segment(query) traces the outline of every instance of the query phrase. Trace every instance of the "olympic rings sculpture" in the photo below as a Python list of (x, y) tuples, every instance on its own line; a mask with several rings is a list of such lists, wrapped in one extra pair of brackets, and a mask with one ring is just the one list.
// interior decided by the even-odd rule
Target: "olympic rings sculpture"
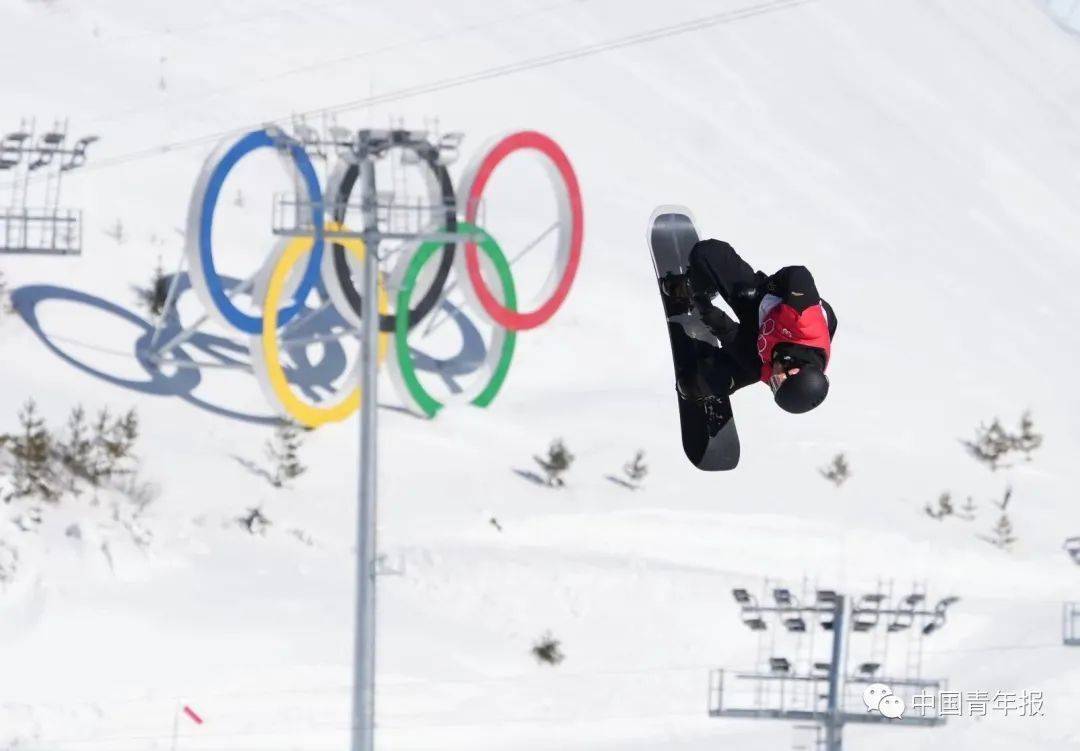
[[(457, 191), (438, 147), (406, 131), (390, 131), (384, 148), (410, 152), (411, 162), (423, 169), (429, 204), (436, 208), (434, 232), (467, 237), (463, 242), (427, 240), (403, 248), (389, 274), (380, 274), (377, 306), (379, 313), (378, 363), (387, 363), (396, 392), (407, 407), (430, 418), (450, 402), (489, 406), (504, 384), (512, 361), (517, 332), (536, 328), (550, 319), (566, 300), (579, 266), (583, 241), (583, 211), (579, 184), (567, 156), (551, 138), (536, 131), (521, 131), (494, 139), (467, 165)], [(342, 384), (314, 403), (296, 394), (281, 363), (282, 337), (292, 321), (310, 315), (309, 297), (317, 293), (353, 331), (360, 328), (364, 302), (352, 279), (368, 252), (362, 239), (334, 234), (347, 230), (345, 215), (361, 171), (357, 160), (343, 160), (327, 175), (325, 191), (305, 144), (267, 127), (222, 144), (210, 154), (194, 189), (189, 206), (185, 250), (191, 285), (212, 320), (247, 337), (253, 371), (266, 397), (281, 415), (311, 427), (344, 419), (359, 407), (358, 362)], [(301, 196), (297, 203), (310, 230), (279, 241), (245, 285), (226, 286), (218, 270), (213, 241), (214, 218), (225, 180), (242, 158), (260, 149), (274, 149)], [(477, 223), (483, 195), (496, 168), (511, 155), (525, 151), (541, 157), (557, 206), (556, 262), (535, 299), (520, 303), (510, 263), (497, 241)], [(469, 387), (440, 400), (422, 384), (408, 334), (442, 305), (453, 273), (471, 311), (493, 327), (476, 377)], [(241, 310), (234, 298), (246, 292), (261, 315)], [(332, 196), (329, 212), (323, 200)]]

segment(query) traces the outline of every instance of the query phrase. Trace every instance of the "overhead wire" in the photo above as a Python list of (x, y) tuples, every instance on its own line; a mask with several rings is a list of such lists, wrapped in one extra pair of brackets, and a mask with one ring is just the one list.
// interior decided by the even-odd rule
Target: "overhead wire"
[[(514, 14), (508, 14), (445, 28), (438, 33), (406, 39), (344, 55), (315, 61), (237, 83), (203, 92), (197, 98), (184, 98), (183, 103), (188, 108), (194, 103), (264, 83), (280, 81), (291, 76), (315, 71), (380, 55), (400, 49), (408, 48), (414, 50), (427, 44), (499, 26), (552, 12), (570, 6), (582, 5), (595, 0), (563, 0)], [(154, 108), (144, 107), (129, 109), (114, 113), (110, 117), (92, 119), (89, 124), (113, 122), (120, 118), (147, 112)], [(200, 30), (205, 27), (196, 27)]]
[[(720, 25), (732, 23), (809, 4), (817, 0), (767, 0), (753, 4), (673, 24), (656, 27), (605, 41), (477, 70), (470, 73), (447, 77), (360, 98), (273, 118), (270, 122), (283, 123), (293, 118), (337, 114), (368, 106), (390, 103), (521, 73), (697, 31)], [(123, 165), (213, 142), (267, 124), (265, 120), (152, 146), (99, 160), (82, 167), (84, 173)]]

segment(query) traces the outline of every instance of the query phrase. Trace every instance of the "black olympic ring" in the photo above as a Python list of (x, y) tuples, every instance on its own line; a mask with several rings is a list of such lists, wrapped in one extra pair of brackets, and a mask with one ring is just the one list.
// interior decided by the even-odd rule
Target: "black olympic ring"
[[(454, 186), (447, 167), (439, 162), (439, 150), (433, 145), (425, 141), (420, 143), (408, 139), (409, 131), (395, 130), (390, 132), (390, 146), (410, 150), (428, 167), (440, 190), (440, 199), (445, 210), (444, 232), (453, 233), (457, 231), (457, 216)], [(448, 242), (443, 246), (442, 255), (430, 287), (409, 312), (408, 325), (410, 329), (427, 316), (439, 301), (453, 265), (456, 243)], [(363, 315), (362, 297), (354, 285), (346, 251), (341, 244), (333, 244), (332, 249), (334, 270), (341, 289), (353, 313), (360, 319)], [(333, 216), (338, 223), (344, 223), (347, 205), (359, 175), (359, 166), (354, 163), (347, 166), (336, 192)], [(380, 315), (379, 327), (381, 332), (394, 332), (396, 325), (395, 315)]]

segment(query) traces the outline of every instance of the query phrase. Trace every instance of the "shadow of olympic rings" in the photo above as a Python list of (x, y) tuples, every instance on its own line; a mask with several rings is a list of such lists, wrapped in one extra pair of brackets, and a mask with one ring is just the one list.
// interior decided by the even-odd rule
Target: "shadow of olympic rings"
[[(120, 305), (82, 291), (51, 285), (27, 285), (11, 292), (12, 307), (46, 347), (64, 362), (89, 375), (119, 387), (148, 395), (176, 397), (215, 415), (255, 424), (277, 424), (278, 416), (250, 414), (209, 402), (193, 393), (203, 380), (203, 372), (196, 364), (195, 353), (209, 359), (208, 365), (250, 369), (250, 355), (245, 341), (198, 331), (171, 350), (171, 356), (184, 365), (166, 372), (154, 361), (151, 343), (159, 347), (184, 331), (175, 309), (184, 294), (192, 290), (187, 274), (179, 278), (176, 301), (155, 340), (154, 326), (140, 315)], [(39, 305), (46, 302), (60, 302), (85, 306), (118, 318), (141, 331), (132, 344), (132, 357), (147, 375), (145, 379), (126, 378), (94, 367), (60, 346), (60, 342), (70, 342), (86, 348), (94, 346), (67, 337), (59, 332), (45, 330), (38, 312)], [(344, 348), (338, 340), (326, 340), (315, 350), (303, 344), (282, 346), (292, 363), (283, 364), (286, 376), (292, 386), (316, 403), (332, 390), (333, 382), (346, 372), (348, 358)], [(461, 347), (451, 358), (439, 359), (412, 348), (410, 352), (416, 368), (438, 376), (452, 393), (462, 391), (455, 379), (471, 374), (483, 364), (486, 348), (482, 335), (462, 311), (445, 301), (441, 308), (460, 331)], [(310, 307), (284, 328), (292, 341), (324, 336), (348, 325), (330, 305), (322, 309)], [(232, 289), (241, 281), (227, 277), (223, 280), (225, 289)], [(317, 289), (318, 296), (325, 300), (324, 290)]]

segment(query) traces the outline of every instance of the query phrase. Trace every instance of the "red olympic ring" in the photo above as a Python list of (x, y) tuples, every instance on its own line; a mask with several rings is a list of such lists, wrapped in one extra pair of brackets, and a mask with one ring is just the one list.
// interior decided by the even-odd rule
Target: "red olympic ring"
[(570, 235), (566, 267), (551, 297), (534, 311), (516, 312), (508, 309), (489, 291), (481, 274), (479, 255), (476, 242), (465, 243), (465, 258), (467, 271), (478, 301), (495, 322), (513, 332), (535, 328), (550, 319), (565, 300), (573, 281), (579, 264), (583, 239), (583, 211), (579, 185), (575, 174), (565, 153), (552, 139), (536, 131), (522, 131), (510, 135), (497, 143), (487, 154), (477, 169), (466, 199), (466, 222), (472, 223), (476, 221), (480, 199), (487, 182), (495, 169), (510, 154), (523, 149), (532, 149), (540, 152), (549, 159), (565, 185), (569, 206)]

